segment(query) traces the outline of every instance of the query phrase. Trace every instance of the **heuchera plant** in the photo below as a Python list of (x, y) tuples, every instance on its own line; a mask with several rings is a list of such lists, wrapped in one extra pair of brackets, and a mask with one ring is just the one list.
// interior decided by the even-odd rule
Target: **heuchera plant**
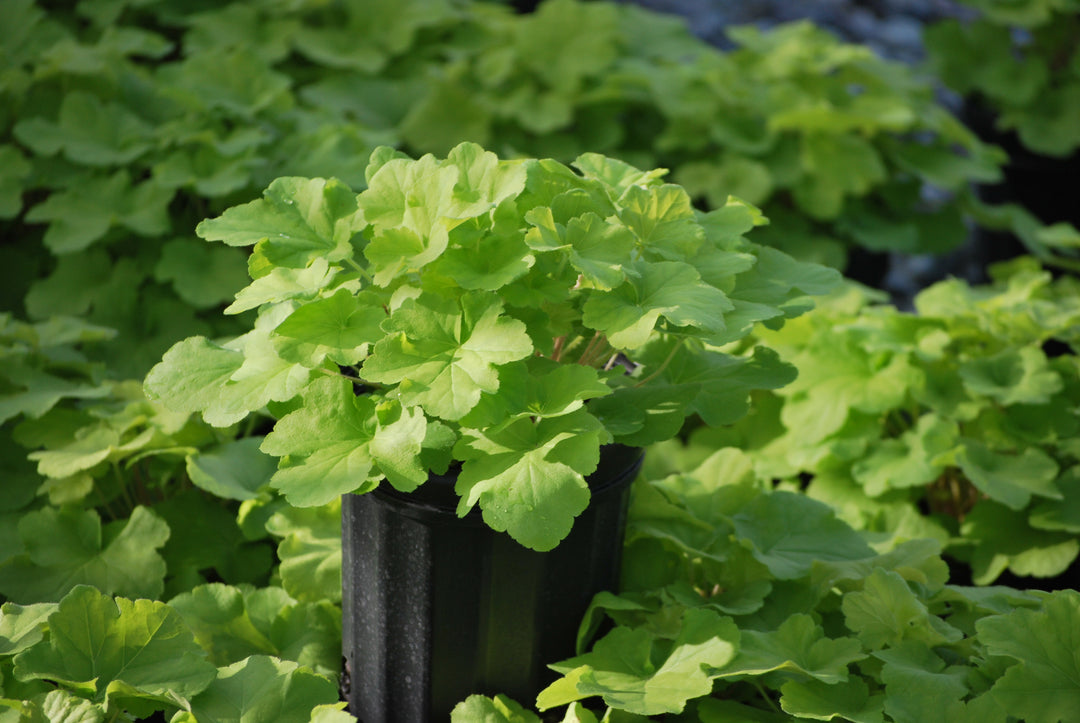
[(1064, 157), (1080, 149), (1080, 125), (1076, 121), (1080, 108), (1080, 3), (1075, 0), (962, 0), (978, 11), (977, 17), (968, 21), (948, 20), (929, 28), (925, 35), (932, 68), (945, 84), (960, 93), (973, 97), (997, 114), (997, 127), (1003, 131), (1014, 130), (1025, 147), (1044, 155)]
[(947, 555), (970, 565), (974, 582), (988, 585), (1007, 570), (1019, 576), (1053, 577), (1065, 571), (1080, 553), (1080, 443), (1080, 359), (1080, 286), (1069, 276), (1055, 279), (1030, 257), (992, 268), (994, 283), (975, 287), (958, 280), (941, 281), (915, 297), (915, 314), (868, 302), (867, 295), (853, 291), (828, 302), (778, 332), (762, 331), (760, 339), (797, 365), (799, 380), (776, 392), (762, 392), (755, 401), (754, 413), (726, 430), (703, 430), (694, 443), (707, 449), (726, 444), (748, 450), (764, 478), (808, 482), (807, 493), (832, 505), (883, 548), (910, 537), (933, 537), (945, 545)]
[(758, 322), (776, 324), (809, 308), (807, 296), (832, 287), (837, 272), (805, 264), (743, 239), (743, 234), (764, 221), (756, 209), (734, 199), (711, 213), (696, 212), (683, 188), (661, 182), (662, 170), (644, 172), (601, 155), (582, 155), (571, 169), (552, 160), (501, 161), (475, 144), (461, 144), (443, 161), (429, 155), (414, 161), (387, 147), (374, 152), (367, 170), (368, 188), (358, 195), (338, 181), (289, 177), (273, 181), (263, 197), (200, 224), (196, 232), (208, 240), (253, 247), (248, 266), (253, 280), (226, 311), (259, 310), (251, 332), (225, 342), (194, 336), (175, 345), (146, 378), (146, 391), (177, 411), (200, 412), (211, 425), (230, 425), (263, 408), (277, 419), (261, 450), (281, 459), (271, 483), (295, 506), (322, 505), (345, 493), (371, 491), (384, 479), (397, 490), (408, 492), (458, 462), (459, 515), (479, 505), (488, 525), (535, 549), (550, 549), (564, 537), (590, 497), (584, 477), (595, 469), (602, 444), (644, 446), (676, 435), (691, 414), (711, 425), (728, 424), (746, 413), (748, 390), (778, 387), (794, 379), (794, 369), (764, 347), (749, 354), (730, 353)]

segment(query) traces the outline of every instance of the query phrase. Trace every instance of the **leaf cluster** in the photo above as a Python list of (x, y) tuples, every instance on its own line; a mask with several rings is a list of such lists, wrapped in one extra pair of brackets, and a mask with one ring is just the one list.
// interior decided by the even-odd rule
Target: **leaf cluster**
[(797, 486), (809, 480), (806, 493), (834, 505), (853, 526), (871, 533), (884, 548), (902, 539), (925, 536), (941, 540), (950, 556), (969, 565), (975, 582), (987, 585), (1007, 570), (1018, 576), (1055, 577), (1067, 569), (1080, 553), (1075, 501), (1080, 491), (1077, 407), (1080, 400), (1080, 288), (1073, 277), (1054, 278), (1028, 258), (994, 268), (994, 281), (977, 287), (954, 279), (931, 286), (916, 297), (913, 313), (870, 302), (866, 294), (852, 289), (775, 333), (764, 329), (761, 338), (795, 364), (800, 374), (795, 383), (755, 398), (755, 414), (718, 433), (702, 432), (697, 444), (738, 446), (749, 451), (761, 475)]
[(198, 587), (166, 603), (145, 599), (113, 598), (92, 587), (78, 584), (57, 602), (20, 605), (9, 602), (0, 607), (0, 671), (4, 672), (0, 712), (4, 720), (39, 723), (145, 720), (158, 711), (173, 723), (223, 723), (256, 720), (300, 723), (356, 720), (342, 711), (334, 678), (339, 658), (340, 611), (327, 603), (298, 603), (278, 588), (250, 589), (217, 584)]
[[(684, 723), (755, 721), (843, 720), (870, 723), (1001, 722), (1020, 720), (1047, 723), (1069, 720), (1080, 700), (1075, 650), (1080, 594), (1071, 590), (1045, 594), (947, 584), (948, 569), (933, 539), (909, 540), (879, 555), (826, 505), (791, 491), (774, 491), (754, 474), (752, 459), (734, 449), (716, 451), (696, 469), (636, 485), (626, 552), (624, 591), (598, 595), (582, 626), (579, 655), (551, 666), (562, 676), (539, 694), (535, 704), (543, 712), (567, 706), (563, 722), (663, 720)], [(506, 698), (474, 696), (457, 706), (454, 720), (539, 722), (538, 715)]]
[(251, 332), (226, 342), (194, 336), (175, 345), (145, 379), (148, 393), (179, 413), (200, 413), (211, 425), (228, 426), (265, 407), (279, 418), (260, 448), (281, 460), (271, 483), (294, 506), (322, 505), (348, 492), (368, 492), (384, 479), (400, 492), (411, 491), (456, 460), (460, 516), (479, 504), (489, 525), (536, 549), (549, 549), (564, 537), (590, 497), (585, 479), (596, 467), (601, 444), (642, 446), (676, 435), (689, 415), (723, 425), (745, 414), (749, 390), (780, 387), (794, 372), (767, 349), (720, 351), (744, 338), (758, 322), (776, 325), (808, 308), (808, 295), (828, 290), (839, 275), (747, 241), (742, 235), (764, 221), (755, 208), (734, 200), (709, 214), (695, 210), (683, 188), (661, 182), (662, 171), (644, 171), (596, 154), (582, 155), (573, 169), (551, 160), (506, 161), (468, 142), (439, 160), (429, 154), (415, 161), (384, 147), (371, 155), (365, 191), (356, 194), (339, 181), (286, 177), (273, 181), (262, 198), (202, 222), (196, 231), (208, 240), (253, 247), (248, 264), (252, 280), (227, 311), (257, 310)]
[(978, 12), (974, 19), (944, 21), (928, 29), (925, 37), (932, 71), (951, 89), (977, 100), (996, 113), (995, 125), (1002, 131), (1015, 131), (1023, 145), (1038, 154), (1066, 158), (1080, 147), (1080, 132), (1075, 121), (1080, 112), (1080, 5), (1073, 0), (963, 0)]

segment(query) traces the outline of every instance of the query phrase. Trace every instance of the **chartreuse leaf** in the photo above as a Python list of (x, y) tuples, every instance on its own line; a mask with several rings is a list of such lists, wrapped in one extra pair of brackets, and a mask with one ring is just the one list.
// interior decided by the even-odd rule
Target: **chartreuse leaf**
[(990, 693), (1005, 709), (1031, 723), (1054, 723), (1070, 720), (1080, 708), (1080, 661), (1077, 656), (1080, 645), (1080, 594), (1073, 590), (1060, 590), (1046, 596), (1041, 610), (1018, 609), (1004, 615), (986, 617), (976, 622), (977, 633), (991, 655), (1008, 656), (1016, 661), (992, 687)]
[(708, 671), (728, 665), (738, 650), (740, 635), (734, 621), (703, 608), (685, 611), (677, 635), (671, 640), (665, 640), (642, 628), (617, 627), (598, 642), (590, 652), (550, 666), (566, 676), (542, 691), (537, 698), (538, 709), (544, 710), (595, 695), (601, 696), (607, 705), (638, 715), (656, 715), (682, 712), (689, 700), (708, 695), (714, 685)]
[(145, 385), (147, 396), (178, 412), (199, 413), (212, 426), (225, 427), (235, 423), (272, 401), (286, 401), (296, 396), (308, 382), (310, 372), (306, 367), (284, 360), (275, 352), (271, 338), (272, 330), (290, 310), (287, 306), (281, 306), (257, 318), (254, 330), (224, 345), (217, 344), (201, 336), (190, 337), (173, 345), (147, 375)]
[(855, 463), (852, 468), (852, 475), (869, 496), (879, 496), (891, 489), (915, 487), (933, 482), (947, 466), (942, 457), (957, 447), (959, 431), (956, 423), (931, 413), (923, 415), (912, 429), (908, 430), (898, 439), (885, 439), (876, 444), (866, 456)]
[(516, 196), (524, 189), (526, 177), (526, 161), (500, 161), (495, 154), (474, 143), (461, 143), (448, 153), (445, 164), (456, 167), (459, 172), (453, 190), (453, 203), (447, 212), (454, 218), (471, 218), (499, 205), (503, 200)]
[(279, 572), (283, 588), (297, 601), (317, 603), (321, 600), (341, 601), (341, 503), (339, 497), (324, 506), (301, 508), (287, 506), (272, 515), (266, 524), (267, 531), (282, 539), (278, 546), (278, 556), (281, 561)]
[(272, 269), (265, 275), (261, 276), (235, 294), (235, 301), (225, 309), (225, 314), (237, 314), (260, 306), (267, 303), (285, 301), (292, 299), (309, 299), (314, 297), (335, 278), (338, 272), (338, 267), (331, 267), (325, 258), (317, 257), (305, 268), (296, 269), (281, 267)]
[(157, 597), (162, 591), (166, 565), (157, 551), (169, 537), (169, 526), (146, 507), (136, 507), (127, 521), (114, 523), (112, 529), (103, 532), (98, 514), (93, 510), (46, 507), (23, 515), (17, 528), (25, 551), (0, 565), (0, 592), (12, 600), (29, 602), (58, 601), (75, 585), (85, 584), (92, 585), (107, 593), (139, 597)]
[(427, 155), (418, 160), (393, 159), (381, 166), (369, 179), (368, 188), (360, 194), (358, 201), (364, 220), (373, 227), (371, 240), (364, 249), (364, 254), (377, 270), (374, 276), (375, 283), (384, 287), (401, 272), (422, 267), (437, 259), (446, 249), (449, 242), (449, 224), (443, 220), (452, 217), (457, 205), (452, 197), (459, 178), (459, 169), (455, 166), (438, 162), (433, 156)]
[(351, 238), (358, 225), (356, 195), (341, 182), (334, 180), (282, 177), (272, 182), (261, 199), (227, 209), (221, 216), (203, 221), (196, 227), (196, 233), (205, 240), (223, 242), (231, 246), (256, 246), (256, 252), (274, 265), (302, 270), (319, 257), (331, 262), (340, 261), (352, 254)]
[(114, 697), (137, 698), (161, 709), (181, 704), (204, 689), (215, 678), (215, 671), (176, 612), (163, 603), (150, 600), (113, 599), (93, 588), (80, 585), (67, 594), (48, 619), (49, 636), (15, 657), (15, 676), (21, 680), (50, 680), (88, 696), (97, 703), (109, 703)]
[(263, 655), (254, 655), (229, 666), (219, 669), (216, 678), (197, 695), (191, 698), (191, 712), (200, 723), (252, 723), (271, 720), (283, 723), (308, 723), (313, 707), (337, 702), (339, 697), (336, 684), (329, 679), (291, 662)]
[(732, 661), (721, 669), (713, 671), (713, 676), (722, 678), (745, 675), (759, 675), (774, 671), (781, 671), (799, 673), (829, 684), (846, 681), (848, 677), (848, 665), (866, 657), (858, 640), (849, 637), (835, 639), (826, 637), (822, 628), (808, 614), (791, 616), (774, 631), (741, 630), (738, 653)]
[(712, 332), (724, 331), (723, 312), (733, 309), (733, 304), (722, 291), (702, 281), (700, 274), (690, 264), (673, 261), (652, 263), (639, 262), (629, 265), (630, 276), (626, 282), (607, 293), (590, 295), (583, 307), (583, 322), (589, 327), (605, 333), (613, 346), (622, 349), (638, 349), (648, 341), (661, 317), (676, 327), (693, 326)]
[(619, 218), (632, 230), (647, 254), (674, 261), (680, 261), (692, 258), (704, 242), (705, 232), (698, 222), (689, 196), (684, 189), (676, 185), (666, 184), (646, 188), (636, 185), (629, 186), (619, 200), (620, 207)]
[(354, 491), (367, 492), (384, 476), (399, 490), (410, 491), (427, 479), (427, 474), (418, 459), (427, 428), (427, 420), (419, 409), (402, 409), (394, 402), (379, 402), (369, 395), (355, 395), (351, 381), (339, 378), (323, 377), (312, 382), (304, 392), (304, 405), (280, 419), (260, 447), (263, 452), (282, 458), (278, 470), (271, 479), (271, 485), (282, 492), (290, 503), (300, 506), (316, 506), (325, 504), (345, 493)]
[(451, 714), (451, 723), (540, 723), (540, 718), (534, 713), (524, 708), (518, 703), (504, 695), (499, 694), (492, 699), (482, 695), (472, 695), (456, 705)]
[(603, 428), (586, 410), (580, 409), (572, 413), (536, 421), (525, 418), (493, 430), (462, 429), (462, 439), (454, 449), (454, 457), (465, 461), (454, 488), (461, 497), (457, 513), (462, 516), (475, 505), (480, 504), (485, 522), (495, 530), (504, 531), (523, 545), (538, 550), (550, 550), (569, 533), (575, 517), (586, 508), (591, 495), (584, 477), (597, 467)]
[(392, 335), (377, 343), (362, 367), (361, 377), (377, 383), (398, 384), (398, 397), (405, 406), (421, 405), (426, 413), (449, 420), (459, 420), (478, 403), (481, 393), (497, 391), (499, 385), (497, 367), (525, 357), (534, 350), (524, 324), (502, 313), (502, 303), (495, 294), (475, 293), (462, 296), (458, 303), (449, 303), (426, 295), (407, 301), (390, 316), (386, 328)]
[(357, 719), (342, 709), (347, 705), (344, 701), (338, 703), (317, 705), (311, 712), (310, 723), (356, 723)]

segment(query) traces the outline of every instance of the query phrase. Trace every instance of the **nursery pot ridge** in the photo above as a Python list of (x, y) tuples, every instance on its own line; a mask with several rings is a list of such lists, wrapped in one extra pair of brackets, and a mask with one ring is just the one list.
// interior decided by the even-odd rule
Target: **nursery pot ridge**
[(578, 625), (594, 594), (617, 587), (630, 486), (642, 463), (642, 450), (611, 444), (602, 448), (597, 470), (587, 478), (592, 497), (589, 507), (577, 518), (569, 535), (553, 551), (537, 552), (486, 526), (478, 508), (459, 519), (453, 476), (433, 475), (413, 493), (403, 494), (385, 485), (368, 494), (343, 496), (343, 693), (351, 713), (365, 723), (423, 723), (448, 720), (453, 707), (471, 694), (505, 694), (527, 705), (556, 676), (545, 666), (573, 655)]

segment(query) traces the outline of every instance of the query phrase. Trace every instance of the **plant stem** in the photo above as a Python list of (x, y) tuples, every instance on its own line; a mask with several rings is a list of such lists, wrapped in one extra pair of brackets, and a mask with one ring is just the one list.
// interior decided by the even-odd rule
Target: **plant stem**
[(373, 283), (373, 278), (368, 271), (361, 266), (354, 260), (350, 257), (346, 257), (343, 261), (362, 276), (366, 280), (370, 283)]
[(638, 382), (634, 388), (639, 388), (660, 375), (667, 367), (675, 356), (678, 351), (683, 347), (684, 341), (681, 340), (673, 345), (672, 349), (662, 363), (658, 366), (656, 370)]
[(551, 359), (556, 362), (560, 361), (564, 348), (566, 340), (566, 335), (561, 336), (554, 339), (552, 355)]

